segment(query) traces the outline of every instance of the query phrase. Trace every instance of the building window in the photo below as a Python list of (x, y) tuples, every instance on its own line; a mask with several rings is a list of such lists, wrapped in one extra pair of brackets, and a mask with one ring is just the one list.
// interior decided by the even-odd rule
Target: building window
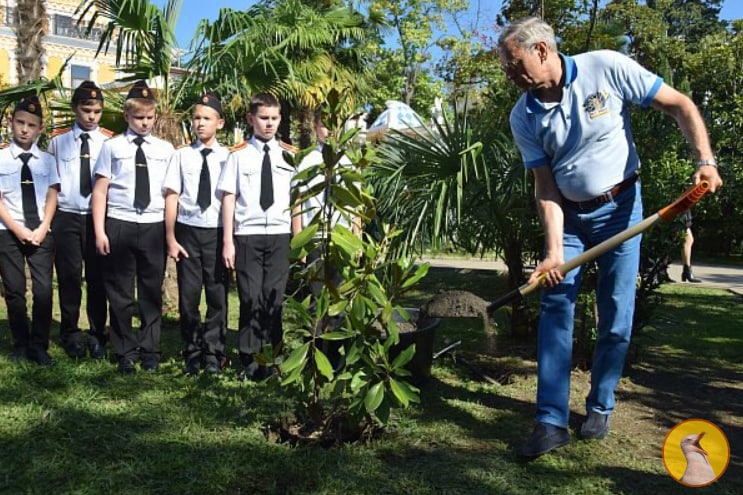
[(54, 34), (60, 36), (99, 41), (102, 35), (102, 30), (99, 28), (93, 28), (89, 34), (86, 33), (86, 27), (82, 25), (78, 25), (72, 17), (58, 14), (54, 14)]
[(71, 65), (71, 88), (77, 88), (83, 81), (91, 79), (91, 72), (90, 67), (75, 65)]
[(16, 8), (7, 7), (3, 10), (5, 10), (5, 16), (4, 21), (7, 26), (12, 26), (14, 21), (14, 19), (16, 16)]

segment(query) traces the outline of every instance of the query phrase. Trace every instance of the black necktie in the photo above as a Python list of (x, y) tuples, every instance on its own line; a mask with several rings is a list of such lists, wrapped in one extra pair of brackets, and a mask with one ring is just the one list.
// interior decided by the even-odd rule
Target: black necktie
[(211, 204), (211, 189), (210, 176), (208, 166), (207, 157), (213, 150), (209, 148), (202, 148), (201, 153), (203, 158), (198, 191), (197, 202), (203, 213)]
[(138, 135), (133, 141), (137, 146), (135, 157), (135, 187), (134, 208), (141, 211), (146, 209), (150, 202), (150, 191), (149, 178), (147, 166), (147, 161), (144, 152), (141, 147), (145, 139)]
[(33, 154), (30, 153), (21, 153), (19, 156), (22, 162), (21, 175), (22, 204), (23, 208), (25, 226), (32, 230), (36, 229), (41, 223), (38, 213), (33, 177), (28, 163)]
[(270, 148), (268, 144), (264, 144), (264, 155), (262, 164), (261, 177), (260, 206), (265, 211), (274, 203), (273, 188), (270, 154), (269, 156)]
[(88, 133), (82, 133), (80, 136), (81, 141), (80, 156), (80, 192), (82, 197), (86, 197), (90, 195), (92, 190), (91, 185), (90, 154), (90, 150), (88, 140), (90, 137)]

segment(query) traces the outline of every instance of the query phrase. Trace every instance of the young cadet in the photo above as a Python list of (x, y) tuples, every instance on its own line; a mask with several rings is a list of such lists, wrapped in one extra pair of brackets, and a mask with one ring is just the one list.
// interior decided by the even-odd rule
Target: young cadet
[[(216, 185), (230, 151), (216, 141), (216, 132), (224, 127), (223, 111), (219, 98), (207, 92), (195, 104), (192, 113), (192, 126), (199, 140), (190, 146), (178, 149), (170, 160), (163, 185), (165, 197), (165, 224), (168, 255), (177, 261), (181, 333), (184, 346), (185, 373), (190, 376), (197, 375), (203, 362), (205, 372), (215, 374), (221, 372), (221, 363), (225, 355), (227, 278), (225, 267), (222, 261), (222, 226), (221, 211), (222, 193), (216, 191)], [(206, 298), (206, 315), (203, 326), (199, 310), (203, 285)]]
[[(12, 142), (0, 152), (0, 273), (3, 283), (9, 323), (11, 329), (14, 346), (11, 358), (15, 361), (30, 360), (45, 366), (52, 366), (55, 362), (48, 353), (52, 308), (52, 278), (54, 243), (52, 236), (48, 235), (56, 206), (59, 180), (53, 156), (39, 149), (36, 142), (43, 129), (43, 118), (41, 106), (36, 96), (23, 99), (15, 106), (11, 120)], [(28, 264), (32, 280), (33, 303), (30, 330), (26, 304), (26, 262)]]
[(282, 337), (282, 302), (289, 271), (289, 245), (291, 233), (292, 213), (290, 209), (290, 191), (296, 170), (283, 160), (283, 152), (292, 148), (274, 138), (280, 122), (280, 104), (276, 98), (268, 94), (258, 93), (250, 99), (248, 120), (254, 132), (249, 141), (232, 148), (217, 188), (223, 192), (224, 261), (227, 268), (236, 269), (240, 304), (239, 323), (239, 352), (243, 368), (240, 375), (242, 379), (261, 380), (271, 372), (254, 360), (254, 355), (261, 352), (264, 345), (277, 345)]
[[(55, 156), (60, 185), (57, 210), (52, 223), (56, 249), (55, 258), (61, 319), (60, 330), (61, 344), (69, 357), (80, 358), (86, 356), (86, 344), (91, 357), (95, 359), (103, 359), (105, 355), (107, 309), (100, 258), (96, 251), (91, 209), (92, 186), (93, 180), (92, 169), (104, 141), (112, 137), (112, 132), (99, 126), (103, 107), (103, 92), (91, 81), (83, 81), (72, 95), (71, 106), (75, 116), (74, 126), (55, 133), (49, 145), (49, 152)], [(85, 274), (86, 290), (86, 311), (90, 328), (86, 339), (79, 326), (80, 311), (82, 296), (82, 279), (83, 265)]]
[[(126, 132), (105, 142), (98, 157), (94, 170), (96, 179), (93, 192), (92, 209), (97, 251), (104, 256), (104, 283), (109, 303), (112, 348), (118, 361), (118, 369), (123, 374), (135, 373), (134, 362), (140, 358), (143, 371), (155, 371), (159, 366), (162, 300), (161, 288), (164, 276), (165, 254), (164, 213), (164, 199), (161, 189), (168, 162), (175, 150), (171, 144), (151, 135), (156, 113), (156, 101), (151, 89), (142, 81), (137, 81), (129, 91), (124, 106), (124, 118), (129, 126)], [(135, 303), (135, 280), (137, 291), (136, 299), (141, 326), (138, 332), (132, 330), (132, 320)]]
[[(341, 225), (353, 231), (356, 235), (360, 235), (361, 228), (358, 217), (339, 210), (328, 203), (327, 191), (323, 191), (303, 202), (300, 214), (293, 217), (293, 228), (295, 232), (308, 227), (317, 215), (330, 215), (328, 228), (332, 230), (334, 226)], [(326, 233), (323, 229), (319, 229), (316, 236), (317, 248), (308, 253), (306, 260), (307, 265), (317, 264), (317, 278), (310, 283), (310, 291), (314, 298), (319, 297), (326, 279), (332, 280), (335, 285), (341, 285), (341, 278), (334, 265), (324, 266), (321, 257), (322, 247), (321, 242)], [(314, 119), (314, 129), (317, 141), (317, 145), (315, 149), (304, 157), (298, 168), (298, 173), (314, 166), (324, 166), (323, 150), (330, 134), (329, 130), (322, 121), (322, 112), (318, 109)], [(334, 365), (338, 363), (340, 358), (339, 350), (340, 346), (339, 341), (324, 341), (323, 350)], [(326, 179), (322, 169), (318, 173), (299, 184), (303, 193), (320, 185)], [(350, 160), (344, 154), (336, 166), (336, 181), (341, 182), (342, 178), (339, 169), (352, 167)], [(330, 208), (329, 213), (324, 210)]]

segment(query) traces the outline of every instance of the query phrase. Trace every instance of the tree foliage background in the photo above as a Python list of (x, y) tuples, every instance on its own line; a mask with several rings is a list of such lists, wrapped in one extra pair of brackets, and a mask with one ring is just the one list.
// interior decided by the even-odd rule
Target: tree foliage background
[[(384, 214), (403, 222), (405, 214), (419, 214), (415, 236), (404, 236), (422, 248), (443, 243), (474, 254), (495, 252), (506, 259), (514, 286), (525, 278), (525, 267), (539, 255), (540, 237), (529, 174), (524, 173), (510, 136), (507, 116), (519, 93), (504, 77), (493, 52), (498, 34), (505, 24), (526, 15), (542, 16), (555, 27), (561, 50), (569, 55), (600, 48), (621, 50), (693, 98), (704, 114), (725, 186), (695, 209), (695, 251), (739, 256), (743, 240), (743, 204), (737, 192), (743, 182), (740, 136), (743, 126), (743, 39), (743, 20), (720, 20), (721, 0), (504, 0), (492, 23), (485, 23), (480, 11), (493, 5), (483, 0), (262, 0), (240, 10), (222, 9), (214, 21), (202, 20), (188, 49), (189, 77), (173, 78), (168, 75), (176, 52), (174, 32), (183, 0), (168, 0), (162, 8), (149, 0), (82, 0), (78, 12), (83, 25), (90, 27), (84, 14), (94, 14), (109, 24), (99, 50), (117, 50), (122, 72), (120, 84), (138, 77), (163, 77), (162, 114), (167, 117), (167, 135), (181, 137), (193, 96), (205, 90), (218, 91), (227, 105), (230, 127), (246, 128), (244, 115), (249, 95), (256, 91), (271, 91), (285, 103), (284, 138), (293, 138), (304, 147), (312, 143), (309, 118), (331, 88), (348, 90), (348, 115), (369, 112), (369, 123), (384, 109), (386, 100), (403, 100), (427, 120), (436, 97), (444, 98), (448, 125), (443, 126), (450, 143), (466, 143), (466, 153), (439, 157), (448, 161), (438, 164), (426, 153), (426, 162), (415, 163), (415, 155), (405, 155), (408, 183), (396, 184), (402, 192), (418, 191), (423, 195), (416, 204), (385, 197), (391, 209)], [(693, 169), (693, 157), (674, 120), (655, 111), (632, 108), (632, 124), (641, 159), (646, 211), (653, 211), (672, 200), (684, 189)], [(645, 236), (643, 270), (662, 271), (664, 264), (679, 257), (679, 225), (666, 225)], [(436, 187), (424, 187), (416, 170), (436, 171)], [(461, 182), (468, 164), (456, 160), (473, 160), (480, 172)], [(0, 92), (3, 105), (22, 92), (17, 87)], [(428, 213), (422, 216), (410, 204), (422, 205)]]

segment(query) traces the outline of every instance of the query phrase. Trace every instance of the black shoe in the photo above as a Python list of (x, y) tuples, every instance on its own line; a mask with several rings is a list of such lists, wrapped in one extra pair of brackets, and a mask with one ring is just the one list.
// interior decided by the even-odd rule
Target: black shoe
[(124, 358), (119, 360), (118, 369), (119, 373), (123, 375), (131, 375), (136, 373), (136, 369), (132, 360)]
[(73, 359), (77, 359), (82, 358), (86, 356), (86, 351), (85, 347), (81, 341), (77, 340), (71, 340), (69, 341), (63, 342), (62, 346), (65, 352), (69, 357)]
[(148, 372), (152, 372), (156, 371), (159, 367), (159, 361), (157, 357), (153, 355), (145, 355), (141, 360), (141, 366), (144, 371)]
[(197, 376), (200, 370), (200, 358), (192, 358), (187, 360), (184, 368), (184, 374), (187, 376)]
[(26, 347), (16, 347), (12, 352), (10, 358), (12, 362), (16, 363), (20, 363), (28, 360), (28, 355)]
[(56, 365), (56, 361), (51, 357), (46, 350), (40, 350), (30, 350), (28, 354), (28, 359), (42, 366), (48, 367)]
[(216, 375), (221, 373), (221, 368), (219, 364), (215, 362), (207, 362), (204, 369), (204, 373), (211, 375)]
[(251, 363), (243, 366), (243, 368), (238, 376), (239, 381), (244, 381), (248, 380), (253, 381), (257, 381), (261, 379), (261, 373), (260, 371), (261, 367), (255, 362)]
[(588, 412), (586, 421), (582, 425), (579, 434), (580, 439), (601, 439), (606, 437), (609, 431), (609, 428), (611, 416), (610, 414), (603, 414), (593, 411)]
[(702, 280), (694, 276), (689, 265), (684, 265), (682, 272), (682, 282), (697, 283), (702, 283)]
[(102, 360), (106, 358), (106, 351), (104, 346), (98, 343), (89, 344), (88, 349), (91, 358), (98, 360)]
[(569, 444), (571, 440), (570, 435), (567, 429), (544, 423), (537, 423), (533, 431), (527, 441), (522, 447), (518, 454), (519, 458), (523, 460), (531, 460), (553, 450)]

